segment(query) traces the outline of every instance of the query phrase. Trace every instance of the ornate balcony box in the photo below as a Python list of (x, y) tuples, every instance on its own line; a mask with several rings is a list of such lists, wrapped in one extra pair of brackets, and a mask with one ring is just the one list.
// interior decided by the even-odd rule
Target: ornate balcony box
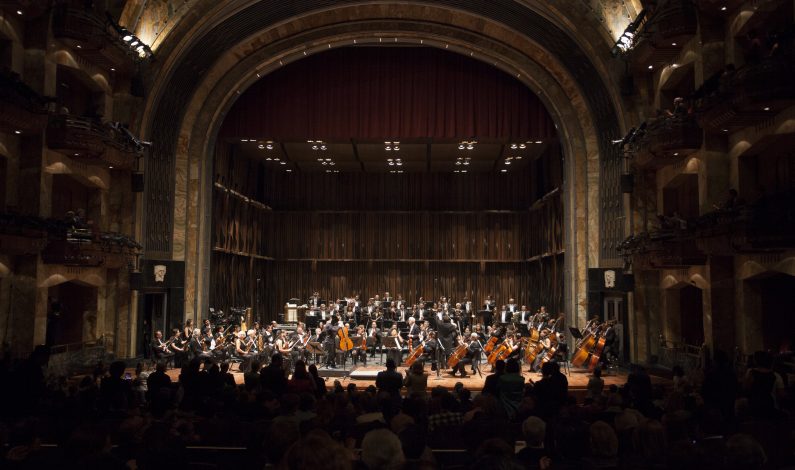
[(94, 161), (100, 160), (106, 150), (106, 142), (112, 139), (106, 126), (100, 122), (92, 119), (69, 115), (51, 116), (47, 129), (46, 141), (49, 148), (70, 157), (83, 160)]
[(754, 125), (770, 118), (783, 109), (795, 104), (795, 66), (790, 56), (768, 58), (757, 64), (749, 64), (721, 78), (719, 90), (702, 101), (699, 111), (701, 125), (717, 131), (722, 131)]
[(631, 55), (632, 62), (638, 68), (644, 68), (650, 65), (657, 65), (671, 63), (680, 53), (683, 46), (698, 32), (698, 13), (695, 4), (690, 0), (672, 0), (664, 3), (660, 9), (653, 13), (637, 33), (635, 42)]
[(740, 253), (753, 253), (778, 252), (795, 248), (795, 210), (792, 197), (772, 198), (730, 211), (717, 211), (706, 215), (701, 218), (697, 232), (699, 248), (706, 253), (716, 255), (734, 255)]
[(636, 147), (633, 159), (634, 164), (640, 168), (647, 168), (658, 169), (665, 166), (678, 163), (690, 155), (700, 150), (703, 142), (703, 132), (694, 117), (687, 115), (656, 119), (647, 126), (645, 133)]
[(125, 267), (132, 258), (132, 252), (125, 248), (95, 241), (87, 243), (75, 243), (60, 238), (49, 242), (47, 246), (42, 253), (42, 261), (46, 264), (56, 264), (68, 266), (95, 267), (101, 266), (111, 269), (119, 269)]
[(0, 70), (0, 131), (8, 133), (37, 133), (44, 129), (47, 124), (48, 114), (45, 100), (20, 80), (14, 73), (7, 70)]
[(637, 269), (677, 269), (700, 265), (704, 265), (706, 261), (706, 256), (694, 242), (692, 232), (687, 231), (661, 230), (661, 231), (641, 233), (624, 241), (619, 249), (623, 256), (632, 260), (633, 267)]
[(54, 8), (52, 27), (54, 36), (69, 46), (77, 53), (98, 66), (108, 69), (114, 68), (118, 71), (131, 72), (134, 63), (133, 52), (124, 46), (122, 42), (107, 20), (99, 16), (92, 10), (88, 9), (72, 8), (67, 5), (60, 5)]

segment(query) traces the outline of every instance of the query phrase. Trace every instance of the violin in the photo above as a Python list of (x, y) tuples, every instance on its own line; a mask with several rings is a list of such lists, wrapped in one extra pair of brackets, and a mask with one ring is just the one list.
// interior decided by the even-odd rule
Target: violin
[(339, 328), (338, 333), (340, 340), (340, 349), (344, 352), (349, 351), (353, 349), (353, 342), (350, 338), (348, 334), (348, 328), (344, 326)]

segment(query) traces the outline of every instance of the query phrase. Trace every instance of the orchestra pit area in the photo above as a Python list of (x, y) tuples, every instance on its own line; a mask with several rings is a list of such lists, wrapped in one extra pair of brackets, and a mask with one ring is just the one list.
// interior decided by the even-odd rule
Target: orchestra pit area
[(0, 0), (0, 469), (543, 470), (782, 470), (795, 468), (795, 76), (795, 8), (792, 0), (220, 0)]

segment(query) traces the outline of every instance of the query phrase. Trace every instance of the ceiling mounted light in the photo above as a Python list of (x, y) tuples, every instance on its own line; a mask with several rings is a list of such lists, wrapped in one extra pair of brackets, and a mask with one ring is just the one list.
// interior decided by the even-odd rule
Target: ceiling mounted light
[(543, 142), (544, 141), (538, 140), (534, 142), (536, 143), (534, 144), (542, 144)]
[(286, 169), (286, 172), (292, 172), (292, 169)]
[(477, 142), (473, 139), (474, 140), (465, 140), (460, 142), (458, 146), (459, 151), (460, 150), (465, 150), (463, 149), (469, 150), (473, 150), (474, 146)]
[(671, 44), (674, 48), (675, 46), (676, 48), (677, 44), (676, 42), (672, 42)]
[(23, 11), (22, 10), (18, 10), (15, 12), (19, 15), (23, 15)]
[(653, 68), (653, 65), (649, 65), (648, 68), (650, 70), (654, 69)]
[(770, 107), (764, 107), (763, 110), (766, 111), (770, 111)]
[(18, 135), (22, 134), (22, 131), (20, 130), (16, 130), (15, 129), (14, 134)]
[(727, 7), (725, 6), (723, 6), (719, 9), (722, 11), (726, 11), (727, 9)]
[(506, 169), (502, 169), (501, 172), (503, 173), (507, 173), (508, 170)]
[(515, 150), (516, 148), (517, 150), (518, 146), (516, 143), (514, 143), (510, 145), (510, 148)]

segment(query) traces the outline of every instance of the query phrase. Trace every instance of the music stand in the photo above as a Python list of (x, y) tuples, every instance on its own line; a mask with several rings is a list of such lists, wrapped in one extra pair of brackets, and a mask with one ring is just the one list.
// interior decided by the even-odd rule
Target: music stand
[[(390, 350), (391, 349), (400, 350), (400, 346), (398, 345), (396, 337), (387, 336), (382, 338), (382, 346), (381, 363), (384, 364), (383, 355), (384, 349)], [(397, 367), (400, 364), (396, 364)]]
[[(353, 344), (353, 348), (351, 351), (352, 357), (354, 349), (361, 348), (361, 345), (364, 338), (365, 343), (366, 345), (366, 340), (363, 336), (359, 335), (353, 335), (355, 336), (350, 336), (350, 338)], [(366, 347), (365, 349), (365, 356), (366, 354)], [(353, 356), (352, 359), (354, 359)]]

